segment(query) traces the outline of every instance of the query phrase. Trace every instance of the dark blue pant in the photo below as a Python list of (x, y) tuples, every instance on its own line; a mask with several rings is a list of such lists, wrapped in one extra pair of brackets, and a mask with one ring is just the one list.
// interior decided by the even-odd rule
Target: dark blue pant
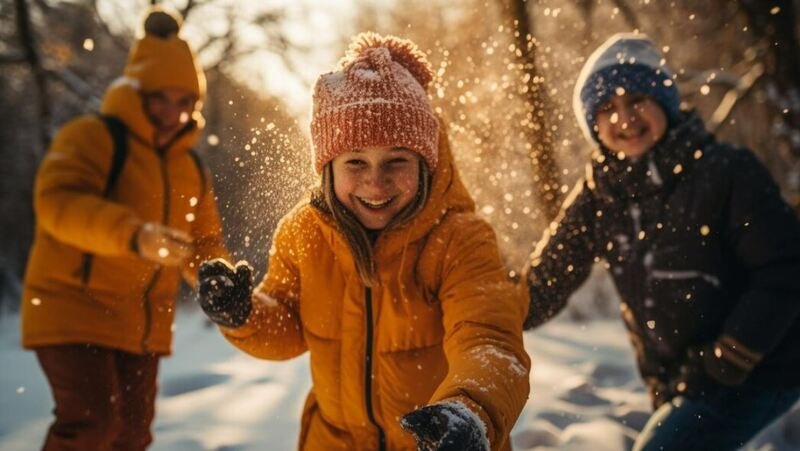
[(739, 390), (725, 390), (708, 399), (690, 400), (679, 397), (661, 406), (651, 417), (634, 444), (633, 451), (709, 450), (722, 451), (739, 449), (765, 427), (791, 408), (800, 397), (800, 389), (780, 390), (761, 390), (744, 388)]

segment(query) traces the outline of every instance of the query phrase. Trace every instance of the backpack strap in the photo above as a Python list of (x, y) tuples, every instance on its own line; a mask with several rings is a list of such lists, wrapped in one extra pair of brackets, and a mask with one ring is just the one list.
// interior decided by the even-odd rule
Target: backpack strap
[(125, 125), (122, 121), (115, 117), (106, 115), (99, 115), (99, 117), (104, 123), (112, 139), (113, 147), (113, 154), (110, 169), (108, 174), (104, 191), (104, 197), (109, 197), (122, 171), (127, 155), (127, 130)]
[[(98, 114), (97, 116), (103, 121), (111, 137), (113, 149), (112, 159), (103, 194), (104, 199), (109, 197), (119, 177), (124, 165), (127, 155), (127, 130), (125, 124), (118, 118), (106, 115)], [(78, 274), (84, 287), (88, 284), (91, 273), (94, 258), (94, 254), (86, 251), (82, 256), (82, 263), (78, 270)]]

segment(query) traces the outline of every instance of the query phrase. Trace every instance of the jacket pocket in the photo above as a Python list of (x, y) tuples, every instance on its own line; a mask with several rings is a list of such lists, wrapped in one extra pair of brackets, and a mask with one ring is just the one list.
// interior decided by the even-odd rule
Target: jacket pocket
[(301, 285), (300, 304), (300, 317), (305, 328), (318, 337), (331, 340), (341, 340), (342, 328), (342, 310), (346, 301), (355, 296), (360, 299), (360, 289), (352, 284), (346, 284), (343, 278), (331, 277), (325, 286), (309, 284), (305, 286)]
[[(441, 344), (413, 349), (380, 353), (378, 357), (380, 380), (377, 386), (381, 412), (387, 435), (395, 437), (411, 437), (399, 427), (399, 419), (406, 414), (427, 404), (439, 386), (447, 375), (448, 369), (447, 361)], [(413, 448), (413, 441), (409, 441), (409, 448)]]
[(355, 449), (352, 442), (352, 437), (344, 431), (335, 427), (325, 420), (322, 415), (313, 392), (307, 398), (304, 408), (301, 423), (301, 428), (298, 449), (302, 451), (330, 450), (331, 451), (347, 451)]
[(400, 297), (395, 295), (399, 290), (390, 286), (383, 289), (380, 293), (376, 292), (373, 301), (381, 303), (381, 312), (376, 329), (376, 351), (381, 352), (389, 352), (408, 351), (435, 346), (441, 346), (444, 338), (443, 313), (439, 302), (428, 302), (420, 294), (416, 293)]

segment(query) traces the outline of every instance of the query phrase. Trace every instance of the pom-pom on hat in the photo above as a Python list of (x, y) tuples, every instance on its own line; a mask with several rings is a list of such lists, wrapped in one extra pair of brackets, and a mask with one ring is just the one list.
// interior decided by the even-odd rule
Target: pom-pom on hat
[(178, 16), (173, 12), (168, 12), (161, 8), (153, 8), (149, 13), (145, 19), (143, 26), (145, 34), (154, 35), (163, 39), (167, 39), (173, 34), (177, 35), (182, 24), (182, 18)]
[(619, 33), (612, 36), (592, 53), (583, 67), (576, 82), (573, 98), (573, 108), (580, 125), (588, 141), (600, 142), (595, 128), (596, 110), (621, 88), (627, 93), (640, 93), (650, 96), (661, 106), (670, 124), (674, 124), (680, 116), (680, 96), (676, 85), (669, 70), (665, 65), (663, 56), (653, 43), (645, 35), (628, 33)]
[(321, 75), (314, 87), (311, 129), (316, 171), (320, 173), (325, 165), (339, 155), (352, 149), (373, 146), (394, 146), (407, 148), (420, 154), (432, 170), (436, 167), (438, 156), (438, 123), (426, 91), (427, 87), (433, 78), (433, 72), (424, 54), (410, 41), (392, 36), (383, 36), (370, 32), (355, 36), (345, 56), (339, 63), (339, 70)]
[(161, 6), (153, 6), (148, 9), (143, 24), (144, 36), (135, 43), (130, 52), (124, 73), (127, 78), (136, 79), (142, 92), (150, 92), (168, 88), (180, 88), (192, 93), (200, 100), (204, 97), (206, 89), (206, 80), (193, 52), (187, 43), (178, 36), (182, 22), (181, 16), (176, 12)]

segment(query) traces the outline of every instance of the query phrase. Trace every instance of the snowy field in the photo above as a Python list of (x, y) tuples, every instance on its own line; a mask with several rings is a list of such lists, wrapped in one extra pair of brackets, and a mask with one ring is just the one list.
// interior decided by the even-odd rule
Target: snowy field
[[(162, 361), (153, 451), (198, 451), (291, 450), (295, 448), (301, 409), (310, 381), (307, 358), (302, 357), (286, 362), (258, 361), (234, 349), (207, 323), (200, 311), (180, 311), (176, 327), (175, 356)], [(514, 449), (519, 450), (573, 450), (612, 451), (629, 449), (637, 432), (644, 425), (649, 413), (649, 403), (633, 366), (633, 357), (621, 321), (597, 320), (581, 324), (560, 319), (525, 335), (526, 346), (534, 361), (531, 397), (513, 432)], [(48, 388), (32, 353), (18, 349), (19, 332), (18, 317), (6, 314), (0, 322), (0, 450), (9, 451), (38, 450), (50, 418), (51, 401)], [(747, 450), (774, 451), (800, 449), (800, 408), (788, 417), (778, 422), (754, 440)]]

